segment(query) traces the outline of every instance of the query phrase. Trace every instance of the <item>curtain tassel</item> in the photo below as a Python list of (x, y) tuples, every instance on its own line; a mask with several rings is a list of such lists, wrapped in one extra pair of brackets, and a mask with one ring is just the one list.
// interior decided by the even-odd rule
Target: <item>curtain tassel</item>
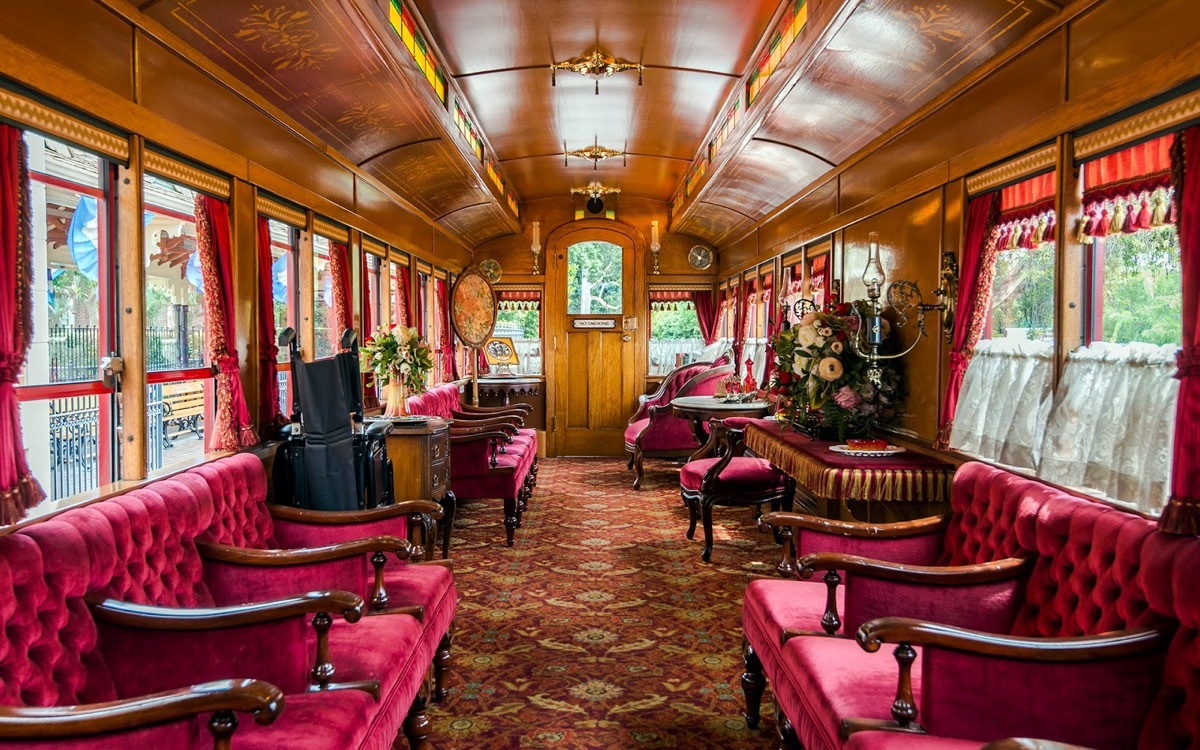
[(1153, 225), (1153, 215), (1148, 197), (1144, 193), (1140, 204), (1141, 208), (1137, 221), (1137, 227), (1140, 229), (1150, 229)]
[(1200, 500), (1172, 496), (1163, 511), (1158, 521), (1158, 527), (1161, 531), (1173, 534), (1191, 536), (1200, 534)]
[(1152, 226), (1157, 227), (1163, 225), (1166, 221), (1168, 210), (1168, 201), (1164, 191), (1156, 191), (1153, 197), (1153, 207), (1151, 221)]
[(1123, 201), (1119, 199), (1114, 201), (1113, 208), (1108, 229), (1108, 234), (1119, 234), (1123, 232), (1126, 212)]

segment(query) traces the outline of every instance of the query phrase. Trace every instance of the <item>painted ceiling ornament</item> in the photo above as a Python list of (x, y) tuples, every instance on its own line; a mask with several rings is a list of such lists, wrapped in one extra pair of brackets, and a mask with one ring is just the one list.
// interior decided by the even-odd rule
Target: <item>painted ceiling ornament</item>
[(571, 59), (563, 62), (556, 62), (549, 65), (552, 72), (552, 86), (556, 86), (556, 73), (558, 69), (569, 70), (595, 81), (595, 94), (599, 95), (599, 80), (611, 76), (615, 73), (633, 69), (638, 70), (638, 86), (643, 84), (642, 72), (645, 66), (640, 63), (631, 63), (623, 61), (604, 55), (598, 49), (589, 56)]
[(625, 150), (617, 150), (599, 146), (597, 138), (592, 147), (568, 151), (564, 141), (564, 166), (568, 166), (568, 158), (573, 157), (585, 159), (593, 161), (594, 169), (598, 169), (598, 163), (602, 160), (618, 157), (622, 157), (622, 166), (627, 166), (627, 155)]

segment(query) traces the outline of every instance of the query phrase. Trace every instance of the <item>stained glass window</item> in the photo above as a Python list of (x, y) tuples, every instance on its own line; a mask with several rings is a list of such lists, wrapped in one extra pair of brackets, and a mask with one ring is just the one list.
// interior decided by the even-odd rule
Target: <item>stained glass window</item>
[(411, 55), (436, 95), (443, 103), (447, 102), (445, 77), (436, 59), (428, 49), (427, 43), (408, 8), (403, 5), (402, 0), (391, 0), (389, 7), (389, 23)]
[(755, 68), (751, 73), (746, 84), (746, 96), (747, 108), (753, 104), (763, 87), (793, 43), (807, 24), (808, 14), (806, 0), (796, 0), (785, 12), (772, 36), (767, 48), (761, 55)]
[(460, 132), (464, 136), (471, 147), (477, 158), (483, 160), (483, 146), (481, 137), (477, 133), (473, 124), (463, 111), (459, 102), (456, 99), (454, 110), (454, 121), (456, 126)]

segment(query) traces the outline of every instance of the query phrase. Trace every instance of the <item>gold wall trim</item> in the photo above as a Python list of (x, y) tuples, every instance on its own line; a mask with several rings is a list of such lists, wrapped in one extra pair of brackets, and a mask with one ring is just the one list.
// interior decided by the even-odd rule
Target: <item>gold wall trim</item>
[(362, 237), (362, 246), (365, 251), (373, 255), (383, 258), (388, 257), (388, 246), (377, 240), (364, 236)]
[(0, 89), (0, 116), (21, 125), (96, 152), (118, 162), (127, 163), (129, 158), (129, 144), (128, 139), (84, 122), (38, 102), (8, 90)]
[(712, 291), (712, 285), (699, 283), (676, 283), (658, 284), (652, 283), (647, 286), (651, 292), (658, 291)]
[(1077, 137), (1074, 141), (1074, 155), (1077, 162), (1141, 139), (1174, 129), (1200, 117), (1200, 92), (1195, 92), (1158, 106), (1122, 121), (1088, 134)]
[(313, 229), (314, 233), (319, 234), (333, 241), (344, 243), (349, 242), (349, 231), (346, 227), (331, 222), (319, 217), (315, 217), (313, 223)]
[(1057, 160), (1056, 145), (1052, 144), (983, 172), (967, 177), (966, 182), (968, 194), (975, 195), (1054, 168)]
[(433, 271), (433, 266), (430, 264), (423, 261), (417, 260), (414, 265), (416, 271), (428, 275), (432, 275)]
[(256, 212), (263, 215), (277, 220), (302, 230), (307, 227), (307, 216), (305, 212), (258, 194), (255, 201)]
[(403, 267), (409, 267), (410, 263), (410, 256), (400, 251), (392, 250), (387, 257), (389, 261)]
[(494, 289), (498, 292), (505, 291), (542, 291), (542, 285), (538, 284), (506, 284), (500, 283), (494, 285)]
[(146, 151), (144, 159), (145, 171), (153, 173), (195, 190), (227, 200), (231, 197), (231, 183), (229, 179), (218, 176), (153, 151)]

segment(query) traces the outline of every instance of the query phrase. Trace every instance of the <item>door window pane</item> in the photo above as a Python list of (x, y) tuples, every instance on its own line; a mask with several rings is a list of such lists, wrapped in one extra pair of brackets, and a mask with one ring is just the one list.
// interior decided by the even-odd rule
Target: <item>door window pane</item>
[(144, 180), (145, 206), (145, 337), (147, 372), (202, 368), (206, 361), (203, 295), (204, 285), (199, 259), (194, 211), (196, 193), (187, 188), (147, 173)]
[(568, 248), (568, 315), (621, 315), (622, 309), (623, 251), (620, 246), (608, 242), (595, 241), (575, 244)]

